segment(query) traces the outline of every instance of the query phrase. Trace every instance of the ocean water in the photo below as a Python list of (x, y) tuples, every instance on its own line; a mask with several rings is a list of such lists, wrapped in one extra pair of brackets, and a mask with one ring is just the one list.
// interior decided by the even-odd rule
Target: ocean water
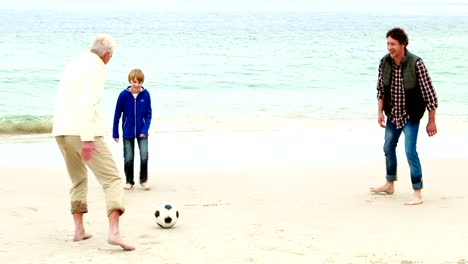
[(468, 62), (465, 57), (468, 45), (468, 16), (434, 15), (388, 15), (345, 13), (285, 12), (235, 12), (231, 13), (185, 12), (160, 13), (156, 12), (127, 13), (119, 11), (106, 12), (40, 11), (0, 11), (0, 77), (2, 81), (0, 101), (0, 134), (32, 134), (49, 132), (60, 73), (67, 62), (88, 49), (95, 33), (110, 33), (117, 41), (117, 48), (107, 68), (107, 81), (102, 104), (106, 119), (110, 126), (115, 103), (119, 92), (127, 86), (127, 74), (132, 68), (139, 67), (145, 72), (145, 86), (151, 93), (154, 113), (152, 131), (161, 132), (171, 131), (248, 130), (269, 130), (295, 124), (312, 125), (331, 120), (374, 120), (377, 112), (376, 93), (377, 69), (379, 60), (387, 52), (385, 35), (388, 29), (399, 25), (406, 30), (410, 39), (408, 49), (424, 59), (439, 97), (438, 118), (468, 122)]

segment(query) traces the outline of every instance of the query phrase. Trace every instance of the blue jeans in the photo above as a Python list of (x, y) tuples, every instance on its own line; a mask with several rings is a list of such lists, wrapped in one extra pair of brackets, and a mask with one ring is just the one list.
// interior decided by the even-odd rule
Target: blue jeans
[(414, 190), (419, 190), (423, 188), (422, 175), (422, 170), (416, 147), (420, 121), (414, 122), (410, 120), (401, 128), (397, 129), (393, 123), (387, 119), (386, 123), (385, 136), (384, 151), (386, 158), (386, 180), (392, 182), (397, 180), (397, 166), (396, 147), (402, 132), (405, 134), (405, 151), (410, 170), (412, 186)]
[[(126, 183), (133, 185), (135, 184), (134, 179), (134, 152), (135, 138), (126, 139), (124, 137), (123, 141), (124, 157), (124, 169), (126, 177)], [(148, 179), (148, 137), (144, 138), (136, 138), (137, 143), (138, 142), (140, 157), (140, 183), (145, 183)]]

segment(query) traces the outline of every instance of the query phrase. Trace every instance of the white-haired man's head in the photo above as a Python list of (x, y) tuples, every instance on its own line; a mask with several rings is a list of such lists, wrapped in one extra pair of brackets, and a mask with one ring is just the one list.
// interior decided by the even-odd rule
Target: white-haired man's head
[(93, 41), (90, 50), (91, 52), (96, 54), (97, 55), (103, 60), (106, 65), (108, 61), (109, 61), (113, 54), (116, 46), (114, 39), (109, 35), (107, 34), (98, 34)]
[(100, 57), (104, 55), (107, 52), (112, 53), (110, 54), (114, 53), (115, 47), (115, 42), (113, 38), (110, 35), (106, 34), (98, 34), (94, 40), (91, 46), (90, 50), (93, 54), (94, 53)]

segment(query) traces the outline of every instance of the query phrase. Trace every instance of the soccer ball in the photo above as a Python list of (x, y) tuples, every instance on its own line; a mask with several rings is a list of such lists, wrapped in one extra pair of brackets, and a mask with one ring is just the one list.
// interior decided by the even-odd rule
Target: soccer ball
[(165, 203), (161, 203), (155, 212), (155, 216), (157, 225), (163, 228), (169, 228), (175, 225), (176, 224), (179, 217), (179, 213), (175, 205), (172, 204), (168, 202), (163, 202)]

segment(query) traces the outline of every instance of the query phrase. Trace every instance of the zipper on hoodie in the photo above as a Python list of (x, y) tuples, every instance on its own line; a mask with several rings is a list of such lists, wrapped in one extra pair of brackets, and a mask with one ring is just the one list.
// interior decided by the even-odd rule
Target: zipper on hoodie
[[(136, 110), (137, 98), (134, 98), (134, 124), (135, 122), (134, 127), (134, 133), (136, 139), (137, 137), (136, 133), (137, 119)], [(138, 95), (137, 96), (138, 98)]]

